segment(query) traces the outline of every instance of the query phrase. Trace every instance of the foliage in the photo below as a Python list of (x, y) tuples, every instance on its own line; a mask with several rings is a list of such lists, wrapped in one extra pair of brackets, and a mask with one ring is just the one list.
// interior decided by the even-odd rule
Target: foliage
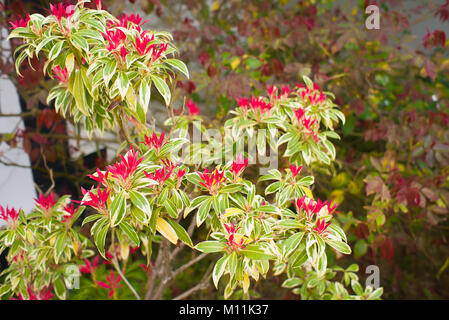
[[(266, 198), (258, 194), (255, 182), (245, 179), (242, 175), (250, 160), (241, 154), (235, 159), (213, 169), (188, 173), (192, 163), (182, 163), (176, 153), (186, 144), (190, 155), (196, 146), (184, 137), (199, 110), (190, 100), (188, 107), (189, 117), (174, 115), (169, 84), (178, 76), (171, 67), (188, 76), (187, 68), (181, 61), (166, 57), (174, 52), (168, 33), (143, 31), (140, 16), (126, 15), (118, 20), (102, 9), (101, 1), (96, 2), (97, 9), (84, 8), (84, 0), (74, 6), (50, 5), (51, 14), (46, 17), (35, 13), (14, 25), (10, 38), (21, 38), (25, 43), (17, 48), (16, 71), (23, 61), (43, 53), (47, 59), (43, 68), (61, 83), (49, 92), (48, 102), (55, 99), (55, 110), (79, 123), (82, 117), (88, 133), (110, 127), (115, 123), (109, 113), (116, 113), (116, 122), (130, 147), (116, 163), (89, 176), (98, 183), (89, 190), (82, 189), (83, 197), (77, 210), (65, 196), (56, 201), (53, 193), (42, 194), (36, 200), (37, 208), (29, 215), (2, 207), (2, 219), (8, 222), (10, 228), (1, 231), (2, 249), (9, 248), (8, 257), (10, 265), (4, 272), (8, 281), (1, 287), (1, 293), (30, 299), (50, 298), (52, 289), (59, 298), (65, 298), (69, 287), (62, 277), (64, 267), (71, 263), (81, 264), (82, 259), (92, 255), (94, 248), (116, 271), (103, 269), (105, 281), (97, 281), (98, 257), (91, 262), (85, 258), (81, 271), (90, 274), (95, 288), (107, 289), (109, 298), (119, 298), (117, 293), (123, 282), (138, 300), (143, 293), (146, 297), (160, 298), (165, 282), (172, 280), (162, 273), (156, 294), (144, 287), (135, 289), (128, 279), (134, 268), (123, 271), (132, 254), (138, 251), (147, 258), (141, 272), (149, 277), (150, 287), (158, 280), (152, 270), (153, 243), (160, 244), (155, 264), (166, 263), (171, 243), (181, 248), (181, 243), (204, 253), (222, 252), (211, 273), (216, 288), (223, 275), (228, 274), (224, 297), (229, 299), (238, 285), (246, 297), (249, 293), (250, 277), (257, 281), (266, 275), (271, 267), (276, 275), (287, 273), (286, 288), (301, 285), (302, 298), (379, 298), (383, 289), (362, 288), (352, 266), (341, 280), (332, 282), (334, 270), (327, 267), (327, 252), (332, 248), (343, 254), (351, 253), (344, 230), (332, 220), (336, 207), (328, 201), (315, 200), (309, 188), (314, 182), (313, 176), (298, 177), (303, 167), (293, 163), (308, 165), (316, 162), (329, 165), (336, 155), (335, 148), (327, 138), (340, 138), (333, 130), (335, 124), (346, 119), (331, 99), (334, 95), (323, 91), (307, 77), (292, 91), (288, 85), (282, 86), (280, 95), (276, 86), (267, 86), (268, 98), (261, 96), (238, 100), (239, 107), (223, 128), (232, 131), (230, 151), (224, 148), (221, 141), (209, 135), (209, 144), (222, 146), (219, 154), (231, 152), (242, 141), (250, 147), (253, 140), (240, 139), (244, 132), (253, 137), (256, 130), (269, 129), (268, 143), (272, 148), (287, 144), (281, 155), (290, 161), (289, 171), (270, 170), (257, 181), (276, 180), (265, 189)], [(166, 142), (164, 131), (160, 134), (146, 128), (146, 114), (152, 82), (164, 98), (172, 129)], [(209, 235), (195, 246), (190, 238), (192, 231), (181, 226), (182, 219), (196, 209), (196, 226), (206, 225)], [(84, 237), (74, 223), (88, 205), (96, 212), (84, 218), (83, 225), (92, 223), (89, 237)], [(117, 110), (129, 116), (137, 131), (138, 144), (129, 134), (127, 126)], [(348, 276), (355, 295), (349, 295), (344, 286), (348, 286)], [(264, 142), (257, 138), (256, 146), (262, 148)], [(178, 269), (178, 273), (187, 268), (187, 264)], [(184, 132), (176, 139), (174, 132)], [(296, 212), (291, 209), (293, 200)]]
[[(413, 44), (413, 16), (418, 21), (434, 16), (447, 24), (449, 4), (432, 4), (419, 7), (380, 1), (381, 26), (379, 30), (365, 30), (363, 10), (371, 1), (361, 1), (353, 8), (328, 1), (214, 1), (208, 6), (205, 1), (174, 1), (166, 0), (132, 4), (151, 15), (149, 24), (171, 30), (180, 55), (189, 67), (191, 79), (176, 78), (180, 69), (187, 73), (180, 63), (167, 63), (173, 56), (162, 55), (150, 73), (160, 77), (161, 95), (170, 93), (166, 126), (170, 142), (177, 136), (180, 148), (190, 150), (179, 170), (186, 170), (179, 187), (175, 168), (161, 189), (173, 203), (153, 200), (151, 212), (157, 207), (164, 220), (179, 222), (200, 250), (202, 241), (217, 241), (222, 255), (208, 254), (217, 266), (211, 271), (214, 281), (227, 277), (227, 294), (236, 289), (233, 297), (242, 297), (250, 277), (265, 273), (264, 285), (269, 286), (274, 274), (283, 278), (283, 286), (304, 298), (343, 298), (378, 297), (380, 291), (362, 290), (355, 284), (357, 268), (342, 269), (333, 265), (360, 264), (361, 269), (372, 264), (379, 265), (386, 298), (446, 298), (448, 255), (447, 245), (448, 181), (448, 64), (446, 35), (442, 30), (430, 30)], [(166, 156), (173, 164), (181, 160), (174, 154), (157, 156), (156, 148), (134, 142), (159, 141), (160, 137), (141, 125), (150, 97), (153, 102), (157, 95), (141, 94), (140, 76), (131, 77), (133, 94), (118, 90), (117, 73), (109, 81), (100, 78), (96, 93), (81, 78), (85, 93), (100, 109), (90, 107), (88, 120), (78, 111), (75, 100), (71, 105), (75, 113), (66, 112), (67, 117), (89, 122), (90, 128), (101, 127), (93, 120), (98, 116), (105, 128), (113, 126), (125, 114), (133, 121), (132, 134), (126, 137), (126, 121), (122, 121), (121, 136), (143, 160), (138, 165), (130, 187), (150, 200), (158, 197), (158, 189), (138, 187), (139, 182), (161, 174)], [(308, 252), (302, 247), (307, 241), (307, 222), (316, 238), (311, 248), (320, 249), (316, 215), (308, 222), (305, 201), (297, 213), (290, 203), (304, 197), (318, 197), (339, 205), (339, 213), (333, 215), (331, 227), (339, 225), (347, 236), (341, 238), (353, 249), (351, 255), (336, 254), (324, 241), (328, 267), (305, 263), (302, 268), (292, 268), (292, 260), (301, 261), (305, 256), (285, 255), (285, 241), (304, 232), (296, 252)], [(86, 37), (90, 57), (82, 49), (65, 47), (65, 57), (47, 64), (46, 73), (53, 75), (53, 67), (64, 69), (68, 55), (75, 49), (87, 62), (79, 64), (75, 58), (74, 68), (105, 68), (104, 60), (121, 62), (120, 49), (112, 56), (104, 45), (109, 42), (100, 34), (108, 27), (104, 19), (99, 29), (82, 23), (68, 27), (75, 32), (94, 29), (98, 38)], [(269, 254), (271, 272), (251, 273), (249, 266), (261, 265), (240, 253), (255, 241), (256, 223), (246, 222), (260, 215), (266, 217), (276, 246), (261, 245)], [(143, 281), (153, 270), (159, 277), (160, 263), (145, 261), (145, 249), (127, 256), (127, 249), (112, 250), (109, 219), (106, 246), (120, 258), (121, 267), (130, 281)], [(279, 171), (256, 174), (258, 166), (250, 153), (244, 155), (236, 137), (244, 137), (244, 146), (255, 147), (265, 143), (256, 135), (264, 130), (268, 146), (280, 148)], [(141, 65), (146, 60), (137, 49), (138, 27), (130, 24), (132, 30), (125, 32), (126, 61), (133, 70), (148, 70)], [(54, 82), (38, 85), (23, 63), (20, 72), (27, 76), (18, 80), (39, 91), (29, 99), (30, 104), (53, 86)], [(149, 230), (136, 220), (136, 205), (127, 197), (125, 220), (140, 236)], [(40, 154), (34, 147), (47, 137), (46, 133), (23, 132), (24, 141), (33, 141), (33, 148), (26, 147), (35, 158)], [(183, 288), (200, 274), (208, 272), (206, 259), (191, 269), (194, 277), (176, 281)], [(56, 18), (45, 24), (47, 34), (63, 38)], [(102, 288), (94, 284), (87, 290), (72, 297), (101, 296)], [(108, 177), (109, 184), (114, 187), (111, 198), (126, 189), (119, 180)], [(125, 249), (132, 241), (120, 227), (113, 227), (123, 244)], [(203, 141), (191, 143), (185, 141), (196, 127), (203, 135)], [(104, 265), (94, 271), (95, 278), (107, 279), (110, 265)], [(126, 285), (114, 291), (115, 297), (134, 297)], [(192, 236), (186, 226), (197, 217), (203, 220)], [(225, 146), (207, 130), (214, 127), (226, 138)], [(237, 179), (233, 171), (245, 164), (245, 156), (251, 165)], [(59, 117), (55, 117), (55, 126), (41, 120), (41, 126), (59, 132)], [(153, 233), (154, 253), (161, 253), (158, 233)], [(154, 32), (164, 36), (159, 41), (174, 48), (169, 34)], [(110, 1), (110, 8), (118, 13), (127, 5)], [(92, 14), (120, 22), (103, 9)], [(262, 288), (255, 283), (247, 291), (254, 297)], [(237, 269), (229, 269), (229, 259), (234, 251)], [(181, 220), (172, 218), (180, 196), (182, 204), (176, 212)], [(216, 167), (213, 162), (227, 158), (225, 165)], [(47, 140), (45, 151), (49, 156), (53, 147)], [(45, 45), (40, 51), (48, 54), (53, 46)], [(180, 102), (186, 94), (186, 115)], [(313, 105), (312, 100), (325, 98), (326, 102)], [(343, 138), (334, 147), (329, 139)], [(188, 253), (181, 262), (197, 257)], [(123, 143), (125, 158), (131, 152)], [(57, 92), (68, 92), (62, 83)], [(7, 138), (12, 144), (20, 134)], [(247, 279), (241, 277), (242, 270), (249, 272)], [(109, 91), (115, 95), (112, 99), (103, 93)], [(213, 183), (222, 174), (225, 181)], [(229, 231), (237, 230), (231, 242)], [(45, 64), (32, 61), (42, 70)], [(286, 226), (277, 229), (278, 219)], [(172, 297), (166, 289), (163, 297)], [(209, 178), (210, 187), (201, 177)], [(93, 75), (104, 74), (91, 69)], [(356, 295), (344, 291), (349, 287)], [(268, 212), (257, 210), (268, 206)], [(344, 119), (343, 127), (335, 126)], [(96, 7), (86, 1), (85, 6)], [(146, 269), (138, 268), (144, 262)]]
[[(142, 30), (142, 19), (133, 15), (122, 17), (120, 21), (103, 10), (92, 10), (83, 7), (84, 2), (80, 1), (74, 6), (51, 5), (52, 14), (45, 17), (40, 14), (32, 14), (23, 25), (13, 29), (9, 38), (21, 38), (25, 42), (16, 51), (16, 71), (20, 75), (19, 67), (25, 59), (39, 58), (41, 52), (45, 57), (46, 61), (43, 67), (44, 74), (48, 73), (59, 80), (60, 84), (52, 88), (46, 101), (55, 100), (55, 110), (65, 116), (70, 114), (75, 122), (82, 122), (91, 137), (94, 128), (98, 128), (102, 133), (105, 128), (111, 128), (113, 124), (112, 114), (124, 116), (125, 113), (144, 123), (153, 84), (164, 98), (167, 106), (170, 102), (170, 90), (165, 80), (173, 76), (173, 68), (188, 75), (186, 66), (179, 60), (170, 57), (177, 51), (170, 43), (171, 38), (168, 33)], [(121, 113), (117, 113), (119, 108)]]
[[(177, 88), (205, 105), (217, 104), (216, 117), (226, 116), (234, 101), (249, 90), (260, 93), (267, 83), (293, 83), (306, 74), (322, 87), (333, 92), (347, 119), (339, 133), (344, 138), (337, 146), (335, 167), (311, 166), (316, 176), (315, 192), (336, 201), (344, 211), (339, 217), (354, 249), (353, 257), (344, 261), (380, 265), (382, 272), (381, 278), (390, 298), (446, 297), (448, 254), (447, 248), (448, 178), (447, 171), (448, 63), (446, 35), (443, 30), (428, 30), (422, 39), (416, 37), (414, 24), (428, 22), (431, 15), (440, 20), (443, 29), (448, 19), (448, 3), (422, 3), (411, 4), (381, 1), (376, 3), (380, 8), (381, 29), (368, 31), (364, 26), (365, 8), (373, 1), (361, 1), (354, 7), (330, 1), (245, 1), (213, 2), (212, 7), (200, 2), (185, 1), (182, 6), (166, 0), (155, 14), (171, 27), (184, 59), (193, 65), (200, 63), (200, 70), (192, 75), (190, 82), (182, 82)], [(149, 6), (142, 9), (149, 11), (157, 8)]]

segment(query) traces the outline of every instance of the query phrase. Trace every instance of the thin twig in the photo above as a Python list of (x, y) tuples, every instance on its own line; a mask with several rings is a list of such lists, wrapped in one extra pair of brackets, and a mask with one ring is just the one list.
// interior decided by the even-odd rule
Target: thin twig
[(117, 108), (114, 113), (116, 120), (117, 123), (120, 131), (127, 142), (129, 146), (131, 146), (137, 150), (138, 148), (138, 147), (132, 140), (129, 135), (129, 133), (126, 126), (126, 130), (124, 124), (123, 119), (119, 114), (119, 112)]
[(127, 279), (123, 273), (120, 268), (117, 260), (115, 256), (112, 260), (112, 263), (115, 268), (119, 274), (122, 279), (126, 284), (132, 292), (137, 299), (137, 300), (141, 300), (141, 298), (134, 288)]
[(18, 113), (14, 113), (8, 114), (0, 113), (0, 117), (22, 117), (20, 118), (33, 117), (35, 116), (39, 113), (35, 111), (31, 111), (29, 112)]
[(157, 276), (161, 274), (160, 266), (164, 255), (163, 252), (168, 245), (168, 241), (164, 238), (161, 243), (159, 247), (158, 256), (157, 254), (156, 260), (154, 264), (153, 271), (149, 280), (148, 287), (148, 288), (145, 295), (145, 299), (147, 300), (151, 299), (156, 283), (156, 280)]
[(208, 254), (206, 253), (202, 253), (192, 260), (191, 260), (187, 263), (183, 265), (174, 271), (173, 270), (172, 277), (173, 278), (177, 277), (175, 276), (177, 275), (185, 270), (194, 264), (205, 258)]
[(185, 299), (197, 291), (206, 289), (210, 284), (210, 279), (212, 272), (212, 267), (215, 263), (211, 263), (208, 269), (200, 282), (195, 286), (183, 293), (172, 299), (175, 300), (181, 300)]
[(1, 159), (0, 160), (0, 164), (1, 164), (5, 166), (15, 166), (15, 167), (31, 169), (33, 168), (32, 166), (24, 165), (19, 164), (14, 162), (6, 162)]
[(164, 291), (167, 286), (171, 282), (172, 278), (171, 274), (172, 274), (171, 266), (169, 256), (170, 256), (169, 247), (170, 249), (170, 245), (167, 241), (163, 251), (162, 252), (161, 264), (161, 268), (159, 269), (161, 280), (152, 299), (157, 300), (161, 299)]
[(51, 182), (51, 186), (49, 187), (45, 193), (45, 195), (47, 195), (53, 190), (55, 186), (55, 182), (52, 169), (48, 167), (45, 155), (43, 151), (43, 148), (41, 144), (40, 148), (40, 152), (46, 169), (48, 171)]

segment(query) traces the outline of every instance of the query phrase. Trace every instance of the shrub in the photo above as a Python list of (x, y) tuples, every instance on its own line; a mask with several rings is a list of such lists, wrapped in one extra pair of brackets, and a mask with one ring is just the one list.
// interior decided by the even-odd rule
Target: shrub
[[(179, 76), (189, 76), (186, 65), (175, 57), (176, 51), (169, 33), (142, 29), (142, 19), (137, 15), (125, 15), (117, 19), (101, 8), (101, 1), (96, 2), (97, 9), (84, 8), (84, 0), (73, 6), (51, 5), (49, 16), (33, 14), (15, 25), (9, 37), (22, 39), (23, 43), (17, 50), (16, 71), (25, 59), (45, 59), (43, 70), (60, 82), (49, 92), (48, 101), (54, 101), (55, 110), (62, 115), (82, 124), (90, 134), (118, 126), (124, 141), (124, 152), (115, 163), (88, 176), (97, 183), (89, 190), (82, 189), (83, 199), (77, 201), (48, 192), (38, 197), (35, 210), (27, 215), (23, 211), (1, 207), (1, 217), (10, 227), (0, 232), (1, 250), (9, 248), (5, 282), (0, 288), (1, 295), (30, 299), (52, 298), (53, 291), (61, 299), (75, 297), (67, 280), (75, 265), (86, 277), (80, 296), (88, 297), (105, 288), (109, 298), (161, 299), (166, 288), (179, 274), (198, 261), (210, 256), (213, 264), (193, 289), (202, 289), (212, 279), (216, 287), (225, 282), (224, 297), (229, 299), (238, 287), (242, 289), (241, 296), (249, 297), (252, 283), (267, 275), (270, 269), (276, 276), (287, 275), (283, 285), (305, 298), (352, 299), (378, 299), (383, 288), (362, 287), (358, 281), (356, 264), (344, 269), (336, 266), (328, 267), (328, 255), (331, 249), (343, 254), (351, 253), (344, 230), (334, 218), (337, 205), (314, 197), (309, 187), (314, 183), (311, 164), (329, 165), (336, 158), (336, 151), (329, 138), (340, 139), (333, 127), (346, 120), (334, 102), (332, 93), (326, 92), (304, 75), (302, 84), (275, 86), (267, 85), (267, 94), (238, 99), (234, 115), (214, 131), (204, 125), (197, 105), (190, 100), (185, 104), (189, 114), (175, 114), (172, 92)], [(153, 84), (167, 106), (169, 132), (158, 133), (146, 126), (146, 114)], [(259, 167), (268, 150), (273, 161), (286, 169), (267, 167), (264, 174), (244, 178), (247, 166)], [(177, 268), (173, 267), (174, 257), (186, 246), (201, 253)], [(87, 235), (75, 223), (85, 210), (91, 212), (81, 224), (91, 226)], [(208, 234), (195, 245), (191, 238), (196, 227)], [(208, 145), (189, 137), (197, 129)], [(106, 264), (100, 267), (98, 256), (89, 261), (97, 251)], [(142, 255), (146, 260), (140, 271), (137, 266)], [(265, 186), (263, 195), (256, 192)], [(334, 278), (339, 271), (342, 279)], [(140, 285), (146, 278), (148, 285)]]

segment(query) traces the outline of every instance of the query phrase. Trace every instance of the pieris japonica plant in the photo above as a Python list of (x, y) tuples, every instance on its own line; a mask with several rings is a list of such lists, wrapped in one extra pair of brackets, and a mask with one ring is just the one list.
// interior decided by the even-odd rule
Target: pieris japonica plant
[[(50, 92), (48, 100), (53, 101), (56, 111), (76, 122), (82, 122), (89, 134), (117, 126), (128, 145), (116, 162), (89, 175), (95, 185), (82, 191), (83, 197), (79, 201), (47, 192), (36, 199), (36, 209), (27, 215), (23, 210), (0, 207), (0, 218), (8, 224), (7, 229), (0, 231), (1, 250), (8, 248), (9, 267), (4, 271), (5, 281), (0, 288), (0, 295), (24, 299), (70, 298), (73, 294), (67, 280), (67, 270), (74, 265), (91, 281), (92, 288), (106, 291), (109, 298), (161, 299), (168, 285), (189, 267), (206, 257), (213, 259), (210, 269), (193, 289), (177, 297), (182, 298), (213, 283), (226, 299), (236, 294), (250, 298), (252, 285), (266, 277), (269, 271), (285, 280), (283, 284), (305, 299), (373, 299), (381, 297), (382, 289), (362, 288), (355, 273), (359, 270), (356, 264), (345, 269), (327, 264), (329, 250), (350, 255), (345, 233), (335, 218), (337, 205), (328, 200), (315, 198), (311, 190), (314, 183), (311, 165), (329, 165), (335, 157), (335, 148), (327, 138), (339, 138), (332, 128), (345, 118), (332, 101), (332, 94), (323, 91), (307, 77), (293, 91), (288, 85), (267, 87), (268, 95), (238, 99), (233, 115), (218, 132), (230, 131), (224, 142), (203, 125), (199, 107), (191, 100), (186, 101), (187, 115), (174, 115), (171, 89), (180, 73), (188, 77), (186, 65), (173, 57), (175, 50), (168, 33), (143, 29), (142, 19), (137, 15), (125, 15), (118, 19), (101, 9), (101, 1), (96, 1), (96, 9), (85, 9), (83, 0), (73, 6), (51, 5), (48, 17), (34, 14), (14, 24), (10, 37), (20, 38), (24, 42), (17, 50), (16, 68), (19, 74), (21, 62), (35, 56), (46, 61), (44, 70), (59, 82)], [(266, 141), (272, 150), (280, 150), (275, 156), (283, 168), (273, 168), (261, 176), (247, 174), (249, 167), (259, 168), (250, 152), (233, 152), (242, 144), (251, 149), (257, 130), (269, 131), (267, 139), (255, 139), (256, 148), (263, 148)], [(146, 115), (153, 83), (167, 105), (169, 133), (150, 130), (146, 125)], [(148, 281), (133, 281), (128, 267), (138, 255), (146, 258), (141, 271)], [(182, 249), (198, 254), (182, 266), (175, 266), (175, 258)], [(204, 134), (205, 142), (192, 142), (187, 138), (194, 127)], [(202, 151), (205, 144), (218, 148), (217, 155)], [(206, 230), (204, 238), (192, 238), (195, 229)], [(230, 152), (233, 158), (223, 163), (213, 163)], [(187, 158), (178, 156), (182, 146), (188, 149)], [(137, 133), (129, 135), (129, 119)], [(80, 226), (90, 228), (87, 235), (80, 232)], [(77, 223), (82, 214), (86, 217)]]
[(169, 86), (174, 80), (174, 70), (179, 70), (188, 77), (188, 72), (184, 63), (174, 58), (177, 49), (171, 44), (172, 37), (168, 32), (146, 30), (141, 27), (146, 23), (137, 15), (124, 15), (119, 20), (101, 8), (101, 1), (97, 1), (97, 10), (84, 8), (84, 3), (90, 1), (80, 1), (75, 5), (65, 6), (61, 3), (50, 7), (49, 15), (33, 14), (15, 24), (9, 38), (20, 38), (24, 43), (16, 50), (16, 71), (20, 75), (20, 66), (25, 59), (29, 60), (34, 57), (45, 59), (44, 72), (59, 82), (48, 94), (48, 102), (54, 100), (55, 109), (65, 116), (71, 116), (75, 122), (82, 122), (90, 136), (96, 127), (102, 132), (106, 128), (110, 128), (116, 123), (121, 126), (125, 115), (131, 116), (144, 124), (153, 84), (161, 94), (166, 104), (170, 104), (171, 94)]

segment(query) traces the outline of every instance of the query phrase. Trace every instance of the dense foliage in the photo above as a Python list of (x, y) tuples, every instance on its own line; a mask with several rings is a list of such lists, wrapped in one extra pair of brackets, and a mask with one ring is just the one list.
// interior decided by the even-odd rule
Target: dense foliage
[[(154, 28), (170, 30), (173, 34), (143, 30), (141, 17), (127, 14), (118, 19), (106, 11), (59, 7), (49, 16), (32, 15), (16, 23), (12, 35), (26, 40), (16, 59), (16, 67), (39, 51), (46, 56), (42, 69), (60, 82), (48, 95), (57, 112), (83, 124), (89, 132), (119, 126), (125, 151), (117, 163), (91, 175), (98, 185), (83, 193), (81, 204), (95, 208), (84, 221), (92, 232), (83, 235), (73, 223), (82, 213), (82, 205), (77, 212), (64, 196), (57, 201), (48, 193), (40, 199), (36, 211), (26, 217), (14, 210), (11, 228), (2, 235), (10, 246), (8, 276), (13, 286), (2, 286), (3, 293), (15, 292), (27, 297), (48, 295), (50, 285), (59, 297), (64, 297), (63, 266), (91, 256), (95, 248), (107, 263), (84, 261), (88, 277), (82, 277), (81, 290), (68, 291), (71, 298), (98, 297), (133, 298), (132, 291), (148, 298), (173, 297), (190, 286), (200, 290), (208, 287), (201, 275), (211, 276), (216, 287), (223, 283), (224, 297), (281, 297), (269, 291), (280, 276), (282, 285), (303, 298), (379, 298), (382, 290), (363, 289), (358, 280), (366, 266), (378, 264), (385, 298), (446, 298), (445, 286), (448, 280), (447, 219), (449, 199), (448, 70), (447, 42), (443, 30), (429, 30), (416, 49), (409, 45), (412, 13), (435, 16), (446, 24), (449, 17), (449, 2), (408, 9), (400, 3), (381, 3), (381, 29), (365, 30), (363, 11), (370, 1), (361, 1), (353, 8), (342, 8), (332, 1), (212, 1), (164, 1), (127, 4), (152, 15), (148, 24)], [(259, 176), (258, 166), (268, 163), (239, 148), (242, 138), (247, 149), (279, 148), (278, 167)], [(166, 106), (165, 132), (146, 128), (146, 113), (150, 97)], [(180, 255), (169, 243), (183, 243), (200, 252), (221, 254)], [(35, 274), (19, 277), (23, 261), (32, 263)], [(86, 6), (110, 6), (110, 11), (119, 14), (123, 7), (113, 2)], [(25, 261), (14, 257), (14, 249), (29, 248)], [(191, 142), (190, 136), (195, 129), (203, 133), (203, 141)], [(29, 132), (27, 139), (46, 136)], [(218, 128), (219, 138), (207, 129)], [(194, 277), (182, 276), (192, 268)], [(162, 279), (177, 284), (169, 288)], [(330, 139), (343, 138), (334, 146)], [(46, 120), (53, 110), (45, 108)], [(53, 116), (55, 128), (60, 118)], [(187, 261), (201, 262), (192, 267)], [(224, 165), (214, 165), (224, 158)], [(47, 277), (38, 283), (34, 278)]]

